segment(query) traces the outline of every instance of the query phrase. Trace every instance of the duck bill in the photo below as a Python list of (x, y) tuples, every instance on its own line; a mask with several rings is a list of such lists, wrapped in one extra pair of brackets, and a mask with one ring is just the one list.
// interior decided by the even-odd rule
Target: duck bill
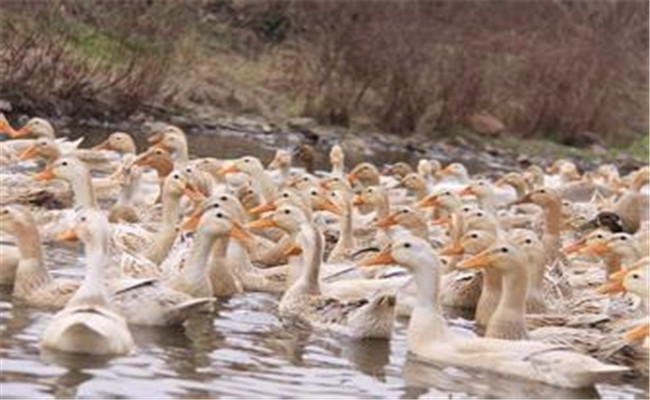
[(625, 341), (629, 343), (644, 340), (650, 333), (650, 325), (647, 323), (641, 325), (626, 332), (623, 336)]
[(218, 172), (220, 175), (224, 175), (229, 174), (242, 172), (234, 165), (230, 165), (220, 169)]
[(469, 186), (467, 186), (458, 194), (461, 196), (474, 196), (475, 194), (474, 190)]
[(441, 226), (449, 224), (451, 222), (451, 218), (440, 218), (433, 220), (432, 223), (433, 226)]
[(608, 277), (610, 281), (620, 281), (622, 282), (625, 277), (630, 270), (631, 269), (622, 269), (618, 271), (614, 273), (613, 273)]
[(625, 287), (623, 285), (623, 279), (617, 280), (611, 280), (603, 284), (596, 289), (597, 293), (604, 294), (613, 294), (623, 292), (625, 291)]
[(375, 224), (376, 227), (385, 230), (397, 224), (398, 222), (393, 214), (389, 215), (389, 216), (379, 220)]
[(342, 215), (343, 213), (340, 207), (335, 204), (331, 201), (327, 199), (318, 199), (316, 202), (316, 209), (319, 210), (328, 211), (336, 215)]
[(585, 241), (586, 240), (582, 239), (565, 247), (561, 250), (563, 253), (568, 255), (571, 254), (575, 253), (579, 251), (585, 247)]
[(286, 257), (297, 256), (302, 254), (302, 250), (300, 246), (299, 247), (296, 243), (292, 243), (289, 247), (284, 250), (283, 255)]
[(452, 168), (451, 170), (449, 166), (441, 170), (436, 173), (435, 175), (439, 177), (442, 177), (453, 174), (452, 173)]
[(202, 212), (195, 212), (183, 222), (181, 227), (184, 232), (192, 232), (196, 231), (199, 225), (202, 216)]
[(262, 213), (273, 211), (277, 209), (277, 206), (275, 202), (269, 202), (252, 208), (247, 211), (251, 214), (256, 215), (264, 214)]
[(30, 132), (29, 128), (25, 127), (22, 128), (18, 130), (10, 129), (9, 128), (6, 132), (10, 135), (9, 136), (13, 138), (17, 138), (24, 137), (30, 134)]
[(243, 243), (247, 243), (251, 241), (252, 240), (252, 236), (238, 223), (234, 222), (229, 234), (230, 237), (235, 239)]
[(609, 245), (606, 243), (597, 243), (595, 244), (589, 245), (582, 248), (579, 252), (590, 255), (603, 255), (609, 252), (610, 250)]
[(193, 185), (189, 183), (187, 183), (184, 190), (184, 194), (188, 196), (191, 200), (196, 201), (204, 201), (206, 197)]
[(37, 181), (47, 181), (51, 180), (55, 178), (54, 170), (50, 167), (49, 167), (47, 168), (41, 172), (33, 176), (32, 175), (32, 180)]
[(464, 260), (457, 264), (457, 267), (463, 269), (476, 269), (488, 267), (492, 265), (492, 257), (488, 254), (480, 254), (475, 256), (468, 259)]
[(464, 254), (464, 249), (462, 245), (458, 244), (452, 244), (454, 245), (447, 246), (442, 249), (439, 253), (440, 255), (445, 256), (456, 256)]
[(141, 166), (151, 166), (153, 165), (153, 161), (149, 154), (145, 153), (136, 158), (134, 162), (134, 165)]
[(393, 257), (391, 253), (392, 247), (389, 246), (377, 255), (368, 258), (364, 260), (360, 263), (360, 266), (365, 267), (377, 266), (382, 265), (392, 265), (397, 264), (396, 260)]
[(352, 204), (354, 206), (361, 206), (365, 204), (367, 204), (366, 203), (362, 196), (358, 195), (355, 195), (353, 199)]
[(0, 118), (0, 132), (1, 132), (5, 133), (11, 137), (14, 137), (16, 131), (3, 116), (1, 117)]
[(57, 238), (60, 241), (76, 241), (79, 239), (77, 234), (73, 229), (69, 229), (60, 233)]
[(160, 149), (165, 151), (169, 151), (169, 148), (164, 144), (165, 143), (161, 141), (156, 143), (153, 146), (154, 149)]
[(19, 155), (19, 160), (24, 161), (29, 160), (36, 157), (38, 153), (37, 152), (37, 146), (36, 144), (32, 144)]
[(110, 144), (109, 140), (106, 140), (101, 143), (93, 147), (92, 150), (111, 150), (112, 148)]
[(147, 138), (147, 142), (153, 145), (156, 145), (163, 141), (164, 136), (162, 132), (157, 132)]
[(248, 229), (253, 230), (260, 230), (272, 228), (278, 228), (277, 224), (271, 217), (267, 217), (267, 218), (258, 219), (258, 220), (252, 222), (247, 225)]
[(357, 173), (350, 173), (346, 175), (346, 178), (350, 184), (354, 185), (359, 180), (357, 175), (355, 174)]
[(437, 195), (433, 195), (435, 196), (431, 196), (427, 197), (416, 204), (417, 208), (431, 208), (435, 207), (439, 204)]

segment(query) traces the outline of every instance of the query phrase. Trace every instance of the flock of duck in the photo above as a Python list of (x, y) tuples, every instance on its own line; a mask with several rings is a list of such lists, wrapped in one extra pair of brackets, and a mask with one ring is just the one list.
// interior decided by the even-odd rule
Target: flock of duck
[[(79, 143), (56, 137), (49, 121), (35, 117), (17, 130), (2, 116), (0, 130), (11, 138), (0, 143), (1, 227), (0, 284), (11, 285), (14, 303), (57, 310), (42, 333), (41, 347), (58, 351), (111, 356), (123, 355), (135, 350), (129, 324), (159, 326), (183, 324), (189, 317), (210, 318), (215, 298), (253, 291), (279, 293), (278, 315), (289, 326), (305, 326), (358, 340), (391, 338), (396, 317), (409, 318), (407, 339), (410, 356), (429, 364), (477, 369), (568, 388), (589, 387), (605, 376), (621, 374), (648, 376), (648, 165), (622, 177), (614, 164), (581, 173), (570, 160), (558, 160), (545, 170), (533, 165), (524, 171), (505, 174), (495, 181), (470, 176), (464, 165), (456, 162), (443, 167), (436, 160), (422, 159), (415, 169), (403, 162), (379, 168), (371, 163), (358, 164), (346, 174), (344, 149), (336, 144), (330, 151), (331, 172), (310, 172), (292, 166), (292, 152), (279, 149), (266, 169), (258, 158), (247, 156), (229, 160), (210, 158), (189, 159), (187, 135), (177, 126), (167, 125), (148, 138), (151, 147), (138, 154), (132, 136), (118, 131), (91, 149), (79, 149)], [(70, 246), (71, 241), (83, 242), (86, 266), (84, 281), (65, 279), (46, 269), (44, 252), (52, 246)], [(459, 331), (445, 314), (453, 307), (465, 309), (474, 315), (474, 330)], [(34, 167), (45, 165), (33, 175)]]

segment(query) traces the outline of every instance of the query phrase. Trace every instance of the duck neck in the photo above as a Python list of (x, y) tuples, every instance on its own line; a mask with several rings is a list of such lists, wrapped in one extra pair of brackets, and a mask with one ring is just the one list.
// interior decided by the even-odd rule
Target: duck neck
[(313, 226), (309, 224), (305, 224), (299, 234), (306, 235), (307, 240), (310, 244), (307, 248), (303, 249), (304, 256), (303, 260), (306, 264), (303, 268), (299, 277), (295, 285), (301, 288), (302, 292), (314, 295), (320, 294), (319, 281), (319, 272), (322, 260), (323, 250), (323, 239), (319, 231)]
[(477, 198), (482, 209), (489, 213), (493, 215), (496, 215), (496, 208), (495, 201), (493, 193), (489, 192)]
[(161, 157), (154, 163), (150, 165), (156, 170), (157, 174), (160, 179), (164, 179), (173, 171), (174, 167), (174, 163), (171, 157)]
[(355, 245), (354, 243), (353, 230), (353, 222), (352, 207), (349, 201), (345, 200), (342, 205), (343, 213), (340, 220), (340, 233), (339, 242), (336, 247), (340, 245), (347, 249), (353, 249)]
[(607, 270), (608, 276), (621, 270), (621, 259), (619, 255), (611, 252), (604, 255), (603, 260)]
[(208, 274), (208, 260), (212, 251), (213, 246), (217, 237), (208, 235), (199, 231), (197, 231), (187, 263), (182, 272), (183, 277), (191, 284), (199, 286), (204, 284), (209, 279)]
[(340, 177), (344, 177), (344, 164), (343, 160), (341, 160), (336, 162), (332, 163), (332, 169), (331, 174), (334, 176)]
[(521, 180), (522, 181), (516, 180), (512, 180), (514, 181), (509, 181), (508, 184), (515, 190), (517, 197), (517, 198), (521, 198), (525, 196), (527, 192), (527, 187), (526, 189), (525, 181)]
[[(525, 322), (525, 315), (528, 278), (526, 269), (524, 265), (511, 268), (506, 271), (502, 272), (502, 286), (501, 297), (496, 309), (489, 321), (487, 331), (487, 335), (493, 337), (520, 339), (526, 335)], [(502, 332), (505, 328), (509, 332)], [(510, 335), (516, 335), (514, 338)]]
[(415, 188), (414, 190), (414, 194), (418, 202), (419, 201), (420, 201), (427, 197), (429, 193), (426, 184), (425, 184), (420, 187)]
[(53, 279), (44, 265), (40, 238), (36, 226), (33, 222), (20, 227), (16, 232), (16, 242), (20, 255), (20, 260), (16, 274), (14, 285), (14, 294), (19, 297), (29, 294), (31, 288), (50, 282)]
[(376, 210), (377, 208), (376, 214), (378, 219), (382, 219), (387, 218), (390, 212), (390, 206), (389, 199), (386, 193), (383, 192), (379, 194), (378, 199), (376, 206)]
[(562, 206), (559, 201), (551, 204), (544, 208), (545, 222), (546, 229), (546, 233), (555, 236), (559, 236), (560, 232), (562, 215), (561, 217), (561, 210)]
[(181, 197), (164, 190), (163, 195), (162, 223), (160, 230), (157, 232), (151, 245), (147, 250), (146, 254), (146, 258), (159, 265), (167, 256), (172, 247), (178, 233), (177, 223), (180, 215), (180, 201)]
[(255, 186), (256, 191), (262, 195), (264, 202), (269, 202), (273, 201), (276, 197), (276, 188), (271, 177), (267, 174), (265, 170), (261, 168), (255, 168), (251, 173), (252, 179)]
[(87, 261), (87, 265), (85, 277), (80, 287), (70, 301), (67, 306), (79, 306), (83, 305), (106, 306), (108, 302), (104, 281), (104, 273), (110, 262), (108, 255), (109, 238), (106, 232), (101, 232), (88, 243), (85, 244), (85, 252)]
[(415, 283), (417, 288), (416, 303), (409, 323), (407, 336), (408, 338), (409, 349), (416, 352), (421, 348), (432, 341), (444, 339), (447, 334), (447, 325), (443, 315), (439, 299), (440, 286), (440, 277), (438, 269), (439, 264), (434, 255), (429, 255), (423, 254), (419, 256), (425, 259), (416, 260), (417, 266), (412, 267)]
[(72, 188), (74, 194), (76, 206), (78, 206), (90, 208), (97, 209), (98, 207), (92, 187), (92, 183), (90, 173), (86, 171), (84, 174), (77, 179), (74, 179), (69, 182)]

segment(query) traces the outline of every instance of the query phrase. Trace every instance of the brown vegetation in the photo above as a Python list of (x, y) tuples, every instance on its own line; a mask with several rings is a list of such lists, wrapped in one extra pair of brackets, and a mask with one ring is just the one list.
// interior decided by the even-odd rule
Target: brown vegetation
[(0, 18), (0, 92), (24, 109), (41, 112), (96, 112), (99, 104), (103, 110), (128, 114), (149, 102), (182, 97), (183, 108), (195, 101), (200, 107), (231, 107), (234, 112), (312, 116), (324, 123), (372, 127), (396, 133), (443, 134), (461, 127), (513, 134), (524, 137), (550, 137), (568, 143), (596, 137), (607, 143), (623, 144), (648, 131), (648, 4), (644, 1), (449, 1), (301, 1), (248, 0), (156, 1), (67, 0), (55, 3), (35, 1), (25, 8), (25, 1), (3, 2), (0, 9), (11, 18)]

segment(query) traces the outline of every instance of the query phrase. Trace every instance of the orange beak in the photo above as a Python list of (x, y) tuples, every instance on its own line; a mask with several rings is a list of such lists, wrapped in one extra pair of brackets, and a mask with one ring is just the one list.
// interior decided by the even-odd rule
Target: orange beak
[(47, 167), (46, 169), (39, 173), (31, 177), (33, 178), (30, 179), (37, 181), (47, 181), (51, 180), (55, 178), (55, 175), (53, 170), (52, 167)]
[(277, 228), (278, 226), (276, 222), (270, 217), (266, 217), (266, 218), (259, 219), (250, 223), (247, 225), (248, 229), (255, 230), (259, 230), (271, 228)]
[(29, 128), (26, 126), (18, 130), (14, 130), (12, 129), (7, 131), (8, 134), (13, 138), (17, 138), (27, 136), (30, 132)]
[(395, 216), (395, 214), (392, 214), (376, 222), (375, 225), (378, 228), (384, 229), (384, 230), (389, 228), (394, 225), (398, 224), (398, 222)]
[(349, 184), (353, 184), (358, 181), (358, 176), (353, 172), (350, 173), (346, 175), (346, 179), (351, 183)]
[(274, 201), (271, 202), (267, 203), (254, 207), (247, 211), (250, 212), (248, 213), (255, 215), (259, 215), (266, 212), (273, 211), (278, 208)]
[(529, 193), (524, 196), (510, 203), (510, 205), (517, 205), (530, 203), (534, 202), (532, 200), (532, 193)]
[(343, 213), (340, 207), (338, 206), (328, 199), (318, 198), (315, 203), (316, 209), (316, 210), (321, 211), (321, 210), (328, 211), (336, 215), (342, 215)]
[(196, 201), (203, 201), (205, 200), (205, 196), (192, 184), (188, 182), (185, 187), (184, 192), (184, 194), (188, 196), (191, 200)]
[(354, 206), (360, 206), (365, 204), (366, 203), (362, 196), (360, 195), (355, 195), (353, 199), (352, 204)]
[(199, 210), (191, 215), (183, 222), (182, 226), (182, 230), (185, 232), (194, 232), (198, 228), (201, 218), (202, 214)]
[(492, 258), (489, 253), (485, 254), (482, 253), (468, 259), (464, 260), (457, 264), (457, 267), (463, 269), (475, 269), (489, 267), (492, 265)]
[(449, 167), (451, 166), (448, 166), (438, 172), (436, 175), (440, 176), (444, 176), (452, 174), (452, 169)]
[(593, 255), (602, 255), (607, 253), (611, 250), (610, 249), (609, 245), (605, 242), (597, 242), (599, 243), (592, 244), (584, 247), (579, 251), (582, 253)]
[(158, 141), (160, 142), (156, 142), (153, 146), (153, 148), (157, 149), (161, 149), (167, 151), (169, 150), (167, 146), (165, 145), (163, 141)]
[(609, 276), (609, 280), (611, 281), (616, 280), (622, 281), (630, 270), (631, 269), (622, 269), (618, 271), (614, 273), (613, 273)]
[(429, 196), (417, 203), (417, 207), (422, 208), (431, 208), (436, 206), (439, 205), (438, 196), (439, 195), (432, 195), (434, 196)]
[(37, 156), (37, 150), (38, 148), (36, 144), (32, 144), (19, 155), (19, 160), (23, 161), (31, 159)]
[(471, 186), (467, 186), (459, 193), (461, 197), (462, 196), (471, 196), (476, 194)]
[(650, 325), (647, 323), (645, 323), (624, 333), (624, 337), (625, 341), (629, 342), (633, 342), (642, 340), (647, 337), (650, 333)]
[(58, 240), (61, 241), (76, 241), (79, 239), (77, 234), (73, 229), (69, 229), (65, 231), (64, 231), (58, 235)]
[(368, 258), (364, 260), (360, 263), (360, 266), (365, 267), (375, 266), (382, 265), (390, 265), (397, 264), (396, 260), (393, 257), (391, 253), (393, 247), (389, 246), (382, 251), (378, 254), (374, 256)]
[(597, 288), (597, 292), (601, 294), (613, 294), (623, 292), (625, 291), (625, 287), (623, 285), (623, 279), (616, 280), (611, 280), (603, 284)]
[(451, 222), (451, 218), (447, 217), (445, 218), (439, 218), (432, 221), (432, 225), (435, 226), (440, 226), (448, 224)]
[(502, 187), (506, 185), (506, 182), (502, 177), (495, 182), (495, 186), (500, 187)]
[(458, 243), (459, 244), (452, 244), (448, 246), (447, 246), (440, 250), (439, 254), (443, 256), (456, 256), (464, 254), (464, 249), (462, 245)]
[(252, 237), (239, 223), (235, 222), (233, 222), (233, 226), (230, 231), (229, 236), (241, 242), (246, 242), (251, 241)]
[(14, 137), (16, 133), (16, 132), (10, 124), (3, 118), (1, 119), (0, 120), (0, 132), (2, 132), (7, 133), (10, 137)]
[(156, 132), (151, 136), (147, 138), (148, 143), (154, 145), (158, 144), (163, 140), (164, 136), (162, 132)]
[(112, 149), (109, 140), (106, 140), (101, 143), (93, 147), (92, 150), (108, 150)]
[(294, 243), (293, 242), (282, 254), (286, 257), (302, 255), (302, 251), (301, 247)]
[(568, 255), (568, 254), (572, 254), (577, 252), (584, 248), (586, 245), (586, 238), (585, 240), (584, 238), (580, 240), (567, 246), (562, 249), (562, 252)]
[(220, 169), (218, 172), (220, 175), (224, 175), (232, 173), (237, 173), (241, 171), (233, 164), (233, 165), (228, 166)]

